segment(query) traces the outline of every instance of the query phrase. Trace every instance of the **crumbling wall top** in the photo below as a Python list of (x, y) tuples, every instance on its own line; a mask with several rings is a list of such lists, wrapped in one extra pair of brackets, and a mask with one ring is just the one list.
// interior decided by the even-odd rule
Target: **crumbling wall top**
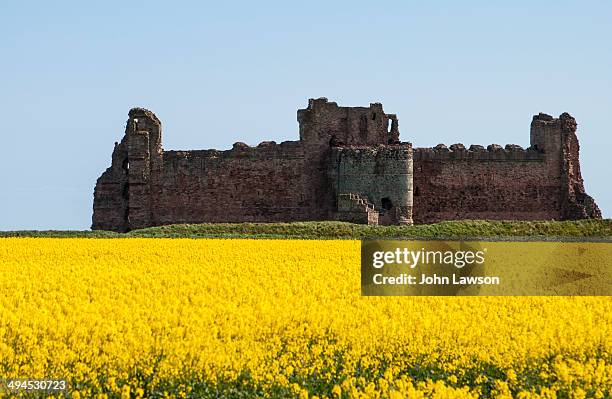
[(129, 111), (128, 115), (130, 119), (132, 119), (143, 116), (150, 119), (156, 123), (157, 124), (161, 126), (161, 122), (155, 114), (155, 113), (147, 109), (139, 107), (134, 107)]
[(576, 130), (577, 124), (575, 118), (568, 113), (564, 111), (558, 118), (554, 118), (553, 116), (543, 113), (538, 114), (533, 116), (532, 123), (532, 127), (537, 125), (544, 126), (551, 126), (558, 125), (567, 129), (572, 130)]
[(534, 147), (530, 147), (525, 149), (519, 145), (513, 144), (507, 144), (504, 146), (497, 144), (491, 144), (486, 147), (479, 145), (470, 145), (468, 149), (463, 143), (456, 143), (449, 146), (443, 144), (439, 144), (431, 148), (414, 148), (414, 158), (417, 160), (470, 160), (493, 161), (528, 161), (526, 160), (540, 161), (545, 160), (545, 154), (540, 150)]

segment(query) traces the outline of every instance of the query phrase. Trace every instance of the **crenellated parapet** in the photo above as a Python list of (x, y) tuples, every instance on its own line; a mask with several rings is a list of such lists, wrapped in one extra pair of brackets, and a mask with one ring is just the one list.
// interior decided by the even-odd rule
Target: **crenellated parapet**
[(503, 146), (496, 144), (491, 144), (486, 147), (479, 145), (471, 145), (468, 149), (462, 143), (458, 143), (448, 146), (441, 144), (431, 148), (414, 148), (414, 159), (432, 161), (438, 160), (442, 161), (455, 160), (486, 161), (542, 161), (546, 158), (544, 152), (534, 147), (524, 148), (515, 144), (507, 144)]

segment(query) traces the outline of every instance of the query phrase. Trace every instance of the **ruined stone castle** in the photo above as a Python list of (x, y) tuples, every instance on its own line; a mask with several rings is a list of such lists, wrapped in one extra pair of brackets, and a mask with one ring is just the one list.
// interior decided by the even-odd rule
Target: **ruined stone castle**
[(254, 147), (236, 142), (230, 150), (169, 151), (162, 148), (161, 123), (153, 112), (140, 108), (131, 109), (123, 140), (115, 144), (111, 165), (98, 179), (94, 194), (92, 229), (126, 231), (151, 226), (180, 223), (231, 222), (280, 222), (318, 220), (335, 220), (372, 224), (408, 224), (460, 219), (530, 220), (601, 218), (601, 214), (593, 199), (585, 193), (579, 165), (579, 147), (574, 118), (565, 113), (556, 118), (540, 113), (531, 122), (530, 145), (526, 150), (517, 145), (465, 146), (461, 144), (439, 145), (433, 148), (413, 148), (411, 143), (400, 141), (398, 120), (395, 114), (386, 114), (379, 102), (366, 107), (340, 107), (324, 98), (309, 100), (308, 108), (298, 110), (299, 140), (279, 143), (265, 141)]

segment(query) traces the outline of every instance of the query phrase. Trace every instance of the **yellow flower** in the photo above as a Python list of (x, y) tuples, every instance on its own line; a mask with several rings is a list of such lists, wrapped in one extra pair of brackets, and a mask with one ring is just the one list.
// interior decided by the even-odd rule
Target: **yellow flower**
[[(251, 396), (348, 397), (473, 398), (488, 394), (492, 384), (497, 397), (604, 397), (612, 385), (612, 301), (605, 297), (362, 297), (360, 290), (360, 241), (133, 239), (38, 239), (6, 238), (0, 242), (0, 375), (9, 378), (58, 375), (69, 380), (74, 397), (145, 397), (144, 387), (167, 397), (202, 397), (218, 391), (220, 396)], [(500, 369), (508, 378), (500, 380)]]

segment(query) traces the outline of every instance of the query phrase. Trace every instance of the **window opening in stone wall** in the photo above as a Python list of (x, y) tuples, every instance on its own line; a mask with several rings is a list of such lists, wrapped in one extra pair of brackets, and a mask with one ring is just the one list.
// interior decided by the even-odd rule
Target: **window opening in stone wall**
[(389, 197), (385, 197), (381, 199), (381, 207), (385, 210), (391, 210), (393, 206), (392, 202)]

